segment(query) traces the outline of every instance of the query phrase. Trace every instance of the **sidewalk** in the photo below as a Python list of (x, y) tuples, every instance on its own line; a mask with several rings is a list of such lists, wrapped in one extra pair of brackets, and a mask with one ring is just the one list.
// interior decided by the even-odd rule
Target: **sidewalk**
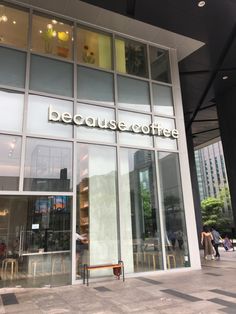
[(26, 288), (4, 288), (0, 289), (0, 313), (37, 314), (47, 313), (54, 314), (64, 313), (75, 314), (95, 313), (98, 314), (128, 313), (161, 314), (191, 314), (236, 313), (236, 251), (232, 252), (225, 252), (221, 249), (221, 261), (208, 261), (202, 260), (203, 266), (202, 270), (183, 273), (169, 274), (157, 274), (151, 277), (147, 275), (144, 277), (126, 279), (125, 283), (115, 280), (96, 283), (91, 283), (89, 287), (81, 285), (50, 288), (24, 289)]

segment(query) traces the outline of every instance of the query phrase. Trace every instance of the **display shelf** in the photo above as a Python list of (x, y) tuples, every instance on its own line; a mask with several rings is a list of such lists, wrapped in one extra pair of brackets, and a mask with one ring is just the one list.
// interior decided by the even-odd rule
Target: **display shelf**
[(79, 158), (80, 162), (80, 172), (79, 170), (80, 178), (80, 183), (78, 188), (79, 204), (79, 217), (80, 233), (83, 234), (88, 234), (89, 232), (89, 162), (87, 146), (85, 145), (81, 151), (80, 154)]

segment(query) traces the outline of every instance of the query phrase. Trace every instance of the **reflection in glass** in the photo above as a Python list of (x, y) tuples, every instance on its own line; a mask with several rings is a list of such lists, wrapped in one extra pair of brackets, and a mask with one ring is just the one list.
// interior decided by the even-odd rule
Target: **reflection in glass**
[[(76, 269), (77, 279), (80, 279), (82, 274), (82, 265), (86, 263), (92, 265), (114, 263), (118, 262), (117, 218), (116, 185), (117, 176), (116, 163), (116, 152), (115, 148), (111, 147), (100, 146), (84, 144), (78, 144), (78, 156), (77, 160), (78, 164), (77, 181), (77, 207), (76, 230), (77, 235), (76, 248)], [(103, 276), (112, 274), (112, 270), (99, 270), (99, 272), (93, 271), (90, 276)]]
[(114, 91), (113, 74), (84, 67), (78, 66), (78, 98), (82, 101), (89, 101), (94, 103), (98, 103), (108, 105), (114, 105)]
[(153, 96), (154, 112), (160, 114), (169, 115), (173, 115), (174, 113), (173, 102), (172, 95), (172, 91), (171, 87), (162, 85), (152, 84)]
[[(158, 149), (164, 149), (177, 150), (177, 140), (171, 137), (157, 136), (155, 136), (155, 144)], [(160, 117), (155, 116), (154, 119), (155, 124), (158, 124), (161, 128), (165, 128), (171, 131), (171, 130), (175, 129), (175, 120), (173, 119), (171, 119)]]
[(26, 53), (19, 51), (2, 47), (0, 47), (0, 84), (8, 86), (8, 85), (11, 86), (15, 87), (24, 88), (25, 84), (26, 59)]
[(181, 183), (178, 154), (174, 153), (169, 153), (161, 152), (158, 154), (161, 185), (161, 194), (163, 210), (163, 216), (165, 221), (164, 228), (165, 235), (166, 257), (167, 267), (170, 268), (186, 267), (190, 266), (188, 247), (186, 228), (184, 207)]
[(120, 38), (115, 40), (116, 58), (116, 70), (119, 72), (125, 73), (138, 76), (147, 77), (147, 66), (146, 47), (145, 45), (128, 39), (122, 39)]
[(147, 82), (143, 81), (120, 76), (118, 76), (118, 98), (119, 106), (123, 108), (131, 109), (136, 110), (150, 111), (149, 85)]
[(72, 144), (68, 142), (55, 141), (49, 140), (38, 139), (28, 138), (26, 142), (26, 150), (24, 180), (24, 190), (33, 191), (72, 191)]
[(130, 149), (121, 149), (120, 156), (120, 168), (121, 174), (120, 191), (122, 196), (120, 201), (121, 229), (121, 250), (127, 272), (137, 272), (158, 270), (163, 268), (160, 229), (160, 222), (157, 204), (157, 193), (155, 173), (155, 169), (154, 152), (146, 150)]
[(19, 92), (13, 91), (0, 90), (0, 112), (3, 112), (0, 116), (0, 129), (6, 131), (16, 131), (20, 132), (22, 130), (23, 110), (24, 100), (24, 96), (23, 94)]
[(72, 64), (60, 61), (42, 57), (41, 56), (31, 55), (30, 82), (30, 89), (36, 91), (48, 93), (65, 96), (72, 97), (73, 93), (72, 91), (73, 73), (73, 68)]
[(27, 48), (28, 28), (28, 16), (29, 16), (27, 12), (20, 10), (1, 4), (0, 5), (0, 44), (5, 44), (14, 46), (18, 48), (22, 48), (25, 49)]
[[(115, 141), (115, 131), (110, 130), (112, 129), (106, 130), (105, 128), (91, 127), (85, 126), (79, 125), (81, 126), (76, 126), (77, 130), (77, 138), (83, 140), (97, 141), (101, 142), (110, 143), (114, 143)], [(105, 126), (108, 121), (113, 120), (114, 120), (114, 114), (115, 114), (113, 109), (96, 106), (89, 105), (78, 103), (76, 109), (76, 114), (78, 114), (85, 118), (90, 117), (97, 119), (98, 118), (100, 122), (100, 125)]]
[[(26, 287), (30, 284), (40, 287), (47, 285), (64, 285), (70, 283), (71, 266), (70, 249), (71, 228), (70, 227), (72, 201), (71, 197), (58, 195), (56, 196), (0, 196), (0, 222), (1, 256), (3, 268), (1, 275), (1, 279), (14, 285), (19, 284)], [(13, 267), (7, 262), (10, 257)]]
[(151, 79), (159, 81), (169, 83), (171, 82), (170, 71), (169, 59), (169, 55), (168, 51), (155, 47), (150, 47), (149, 51), (151, 67)]
[(20, 163), (21, 149), (21, 137), (17, 136), (4, 135), (0, 135), (0, 145), (1, 149), (0, 160), (0, 190), (18, 190), (19, 188)]
[(73, 117), (73, 103), (68, 101), (56, 99), (55, 98), (43, 97), (35, 95), (29, 95), (27, 115), (28, 116), (27, 121), (27, 132), (34, 134), (48, 135), (67, 138), (72, 138), (72, 132), (73, 128), (71, 124), (67, 124), (59, 122), (49, 122), (48, 116), (49, 112), (49, 107), (50, 105), (53, 111), (57, 111), (60, 113), (69, 112)]
[(135, 145), (135, 146), (148, 147), (152, 147), (153, 145), (153, 141), (152, 136), (148, 135), (145, 135), (140, 132), (139, 133), (135, 133), (130, 130), (131, 125), (136, 125), (139, 130), (141, 126), (149, 126), (151, 123), (151, 118), (149, 115), (137, 114), (129, 112), (123, 111), (119, 111), (119, 121), (123, 121), (127, 127), (127, 131), (121, 131), (119, 132), (119, 136), (120, 144)]
[(111, 37), (103, 33), (99, 33), (94, 31), (90, 29), (84, 29), (80, 27), (77, 30), (78, 52), (78, 62), (106, 69), (112, 69), (112, 60), (111, 56), (112, 52), (111, 43)]
[(37, 15), (33, 15), (32, 30), (32, 50), (41, 53), (52, 54), (59, 57), (72, 59), (73, 28), (73, 27), (63, 21), (56, 18), (45, 17)]

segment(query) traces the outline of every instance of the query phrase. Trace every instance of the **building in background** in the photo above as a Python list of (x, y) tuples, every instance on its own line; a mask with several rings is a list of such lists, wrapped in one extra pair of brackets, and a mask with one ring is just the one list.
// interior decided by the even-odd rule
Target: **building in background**
[[(228, 182), (226, 170), (222, 145), (221, 141), (217, 142), (195, 151), (195, 158), (197, 174), (199, 188), (199, 192), (201, 201), (209, 197), (219, 197), (223, 194), (228, 190)], [(230, 197), (224, 197), (224, 205), (223, 212), (230, 218), (232, 218), (232, 209), (231, 204)]]

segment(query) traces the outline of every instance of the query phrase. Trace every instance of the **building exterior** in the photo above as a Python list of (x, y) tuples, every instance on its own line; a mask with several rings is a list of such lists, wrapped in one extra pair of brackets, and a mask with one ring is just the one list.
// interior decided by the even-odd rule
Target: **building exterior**
[[(197, 173), (199, 189), (200, 197), (201, 201), (206, 198), (211, 197), (219, 197), (222, 190), (228, 187), (228, 182), (225, 164), (223, 150), (221, 140), (215, 143), (202, 148), (195, 151), (195, 157)], [(230, 197), (224, 199), (224, 206), (223, 211), (226, 215), (232, 219), (232, 210), (230, 201)]]
[[(132, 36), (128, 33), (119, 33), (112, 29), (106, 29), (57, 11), (57, 6), (52, 10), (31, 6), (25, 1), (8, 1), (0, 5), (0, 139), (1, 145), (0, 168), (0, 233), (2, 272), (2, 286), (12, 283), (35, 285), (67, 284), (81, 282), (83, 264), (108, 264), (123, 260), (126, 274), (130, 276), (137, 276), (146, 272), (197, 269), (200, 265), (190, 179), (178, 73), (176, 50)], [(93, 272), (92, 276), (97, 277), (111, 275), (111, 270)], [(109, 12), (109, 19), (117, 16)]]

